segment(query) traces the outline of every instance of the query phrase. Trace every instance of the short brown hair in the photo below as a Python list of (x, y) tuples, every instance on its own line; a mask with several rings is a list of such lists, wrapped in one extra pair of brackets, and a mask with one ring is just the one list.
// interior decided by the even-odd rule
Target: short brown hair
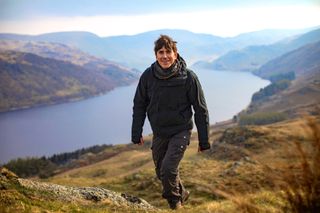
[(155, 55), (159, 49), (160, 50), (163, 46), (164, 47), (169, 50), (171, 50), (175, 53), (177, 53), (177, 48), (176, 44), (177, 42), (175, 41), (170, 37), (166, 35), (160, 35), (160, 36), (154, 43), (155, 47), (154, 45), (154, 49)]

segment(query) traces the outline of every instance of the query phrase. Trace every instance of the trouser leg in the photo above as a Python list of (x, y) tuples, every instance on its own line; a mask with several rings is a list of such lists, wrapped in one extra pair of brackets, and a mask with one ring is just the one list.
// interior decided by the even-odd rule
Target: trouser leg
[(152, 155), (155, 167), (156, 174), (159, 180), (161, 180), (160, 170), (161, 168), (162, 162), (166, 153), (168, 146), (169, 139), (167, 138), (162, 138), (155, 136), (153, 137), (152, 146)]
[(179, 201), (181, 198), (181, 196), (184, 192), (184, 187), (180, 180), (178, 168), (180, 162), (189, 143), (190, 139), (191, 131), (184, 131), (177, 134), (172, 137), (167, 139), (163, 139), (155, 138), (152, 146), (153, 158), (155, 163), (157, 176), (161, 180), (163, 187), (163, 197), (170, 201)]

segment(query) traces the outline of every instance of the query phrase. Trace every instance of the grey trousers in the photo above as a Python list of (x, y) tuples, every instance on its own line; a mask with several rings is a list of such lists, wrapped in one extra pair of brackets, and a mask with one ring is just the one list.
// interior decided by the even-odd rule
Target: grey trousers
[(183, 156), (186, 149), (190, 142), (191, 130), (185, 130), (169, 138), (164, 138), (156, 136), (153, 137), (152, 146), (152, 153), (153, 159), (155, 166), (155, 170), (158, 178), (161, 180), (163, 188), (162, 197), (166, 199), (170, 202), (176, 202), (180, 200), (185, 191), (185, 189), (182, 184), (179, 175), (179, 164)]

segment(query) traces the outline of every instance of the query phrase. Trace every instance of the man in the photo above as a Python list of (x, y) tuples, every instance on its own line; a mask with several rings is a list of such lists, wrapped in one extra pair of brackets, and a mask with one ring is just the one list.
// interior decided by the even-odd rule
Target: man
[(162, 35), (155, 42), (154, 53), (155, 51), (156, 61), (150, 67), (146, 69), (140, 78), (136, 91), (134, 99), (132, 131), (132, 142), (136, 144), (143, 144), (142, 130), (147, 113), (153, 132), (152, 151), (153, 159), (157, 176), (161, 180), (163, 188), (162, 196), (168, 201), (170, 208), (177, 209), (188, 199), (189, 193), (183, 186), (180, 180), (178, 168), (179, 164), (190, 141), (191, 131), (193, 126), (191, 105), (195, 112), (195, 121), (198, 131), (199, 147), (199, 151), (210, 149), (210, 145), (208, 141), (208, 134), (209, 120), (208, 113), (204, 96), (200, 83), (195, 73), (187, 68), (184, 59), (179, 56), (175, 42), (168, 36)]

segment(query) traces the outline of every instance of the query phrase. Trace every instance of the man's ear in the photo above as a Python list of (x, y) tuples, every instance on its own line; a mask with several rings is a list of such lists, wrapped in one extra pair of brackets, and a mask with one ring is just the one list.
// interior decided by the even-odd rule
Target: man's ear
[(174, 55), (175, 55), (175, 59), (177, 59), (178, 55), (178, 52), (175, 52)]

